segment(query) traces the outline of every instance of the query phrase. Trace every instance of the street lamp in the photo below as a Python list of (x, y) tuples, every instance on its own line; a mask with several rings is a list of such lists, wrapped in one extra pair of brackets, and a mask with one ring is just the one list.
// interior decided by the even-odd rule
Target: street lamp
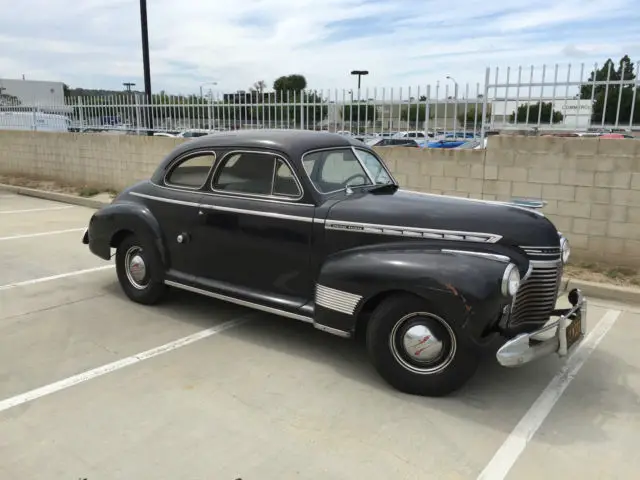
[[(208, 112), (207, 117), (208, 115), (207, 123), (210, 131), (212, 127), (213, 105), (212, 107), (213, 99), (213, 92), (211, 92), (210, 99), (208, 103)], [(208, 85), (216, 86), (218, 82), (207, 82), (200, 85), (200, 101), (202, 102), (204, 98), (203, 95), (203, 86)]]
[(131, 92), (131, 87), (136, 85), (135, 83), (129, 82), (123, 82), (123, 86), (126, 88), (127, 92)]
[(458, 89), (458, 84), (456, 80), (451, 76), (447, 75), (449, 76), (445, 77), (449, 80), (453, 81), (455, 90), (454, 91), (454, 96), (456, 99), (457, 101)]
[(358, 77), (358, 89), (362, 88), (361, 87), (361, 77), (369, 74), (369, 72), (365, 70), (353, 70), (352, 72), (351, 70), (351, 75), (357, 75)]
[(209, 85), (216, 86), (217, 84), (217, 82), (207, 82), (200, 85), (200, 95), (201, 101), (203, 98), (203, 86)]
[(457, 111), (458, 89), (458, 84), (456, 80), (451, 76), (448, 75), (445, 77), (449, 80), (453, 81), (454, 85), (454, 96), (455, 100), (454, 107), (454, 136), (455, 138), (456, 131), (457, 121), (458, 123), (457, 115)]
[(358, 79), (358, 95), (357, 93), (358, 101), (357, 119), (358, 127), (358, 133), (359, 135), (360, 125), (360, 105), (361, 91), (360, 93), (361, 87), (361, 77), (369, 74), (369, 72), (365, 70), (353, 70), (352, 72), (351, 70), (351, 75), (357, 75)]

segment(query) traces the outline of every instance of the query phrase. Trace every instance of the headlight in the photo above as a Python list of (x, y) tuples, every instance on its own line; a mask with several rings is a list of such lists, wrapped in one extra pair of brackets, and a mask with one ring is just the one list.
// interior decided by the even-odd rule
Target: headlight
[(561, 249), (562, 261), (565, 265), (566, 264), (570, 256), (570, 252), (571, 252), (569, 241), (564, 237), (562, 237), (560, 241)]
[(520, 285), (520, 275), (517, 266), (514, 264), (509, 264), (505, 270), (503, 275), (501, 288), (502, 290), (502, 294), (506, 296), (514, 296), (518, 290)]

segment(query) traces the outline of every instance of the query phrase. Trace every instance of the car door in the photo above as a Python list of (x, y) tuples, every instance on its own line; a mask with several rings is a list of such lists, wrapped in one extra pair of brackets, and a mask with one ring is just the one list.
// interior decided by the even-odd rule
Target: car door
[(156, 189), (153, 196), (147, 203), (153, 215), (158, 221), (164, 236), (163, 240), (168, 253), (168, 268), (170, 276), (179, 277), (186, 277), (195, 275), (194, 266), (197, 260), (194, 256), (193, 241), (193, 231), (197, 223), (200, 200), (216, 158), (214, 151), (195, 150), (179, 156), (168, 166), (167, 171), (161, 183)]
[(243, 150), (227, 152), (216, 167), (211, 184), (211, 195), (203, 195), (199, 238), (206, 245), (198, 262), (198, 276), (212, 284), (234, 289), (239, 294), (259, 297), (282, 307), (297, 307), (308, 301), (313, 289), (309, 267), (314, 209), (314, 205), (303, 202), (303, 188), (288, 160), (284, 156), (268, 151)]

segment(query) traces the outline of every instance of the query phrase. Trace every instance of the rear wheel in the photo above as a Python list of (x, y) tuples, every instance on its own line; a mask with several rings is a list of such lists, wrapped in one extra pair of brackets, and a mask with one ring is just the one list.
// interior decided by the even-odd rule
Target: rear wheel
[(163, 299), (167, 291), (167, 286), (161, 281), (156, 279), (156, 273), (163, 267), (157, 251), (153, 246), (149, 246), (132, 234), (123, 239), (118, 246), (116, 254), (116, 266), (117, 274), (121, 287), (126, 295), (132, 300), (138, 303), (149, 305), (157, 303)]
[(478, 357), (476, 351), (465, 342), (458, 326), (451, 319), (447, 319), (421, 298), (410, 295), (394, 295), (381, 303), (373, 313), (367, 329), (367, 347), (370, 357), (378, 372), (390, 385), (405, 393), (430, 396), (444, 396), (462, 387), (475, 373)]

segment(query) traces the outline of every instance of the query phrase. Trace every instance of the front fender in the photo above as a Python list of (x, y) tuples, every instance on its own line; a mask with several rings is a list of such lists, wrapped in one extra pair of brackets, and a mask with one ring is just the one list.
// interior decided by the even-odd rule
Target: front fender
[(442, 315), (458, 324), (475, 341), (481, 344), (481, 337), (493, 324), (499, 321), (504, 307), (511, 304), (512, 298), (501, 294), (502, 278), (509, 261), (495, 257), (468, 255), (439, 248), (409, 248), (402, 246), (391, 248), (387, 245), (383, 249), (378, 247), (357, 249), (341, 253), (328, 258), (321, 268), (318, 280), (320, 295), (316, 294), (316, 322), (342, 331), (353, 332), (357, 323), (357, 319), (369, 301), (378, 298), (383, 294), (398, 291), (411, 292), (424, 298)]
[(110, 249), (116, 246), (115, 242), (124, 232), (131, 232), (143, 241), (156, 247), (162, 261), (166, 265), (166, 249), (163, 243), (160, 226), (157, 220), (146, 206), (131, 202), (117, 202), (103, 207), (92, 216), (89, 224), (88, 233), (89, 249), (96, 255), (106, 260), (111, 256)]

